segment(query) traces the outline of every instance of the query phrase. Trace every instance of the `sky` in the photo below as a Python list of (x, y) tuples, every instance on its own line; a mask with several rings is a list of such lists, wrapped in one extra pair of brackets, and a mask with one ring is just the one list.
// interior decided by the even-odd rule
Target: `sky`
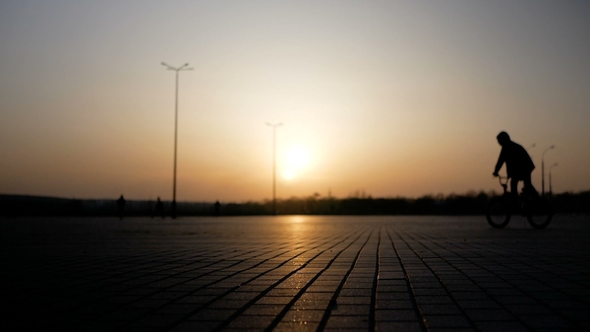
[(533, 174), (533, 184), (541, 190), (541, 165), (544, 160), (547, 191), (549, 168), (554, 192), (590, 190), (590, 1), (489, 1), (113, 1), (1, 0), (0, 11), (0, 193), (92, 198), (172, 199), (173, 184), (175, 93), (175, 72), (167, 70), (161, 62), (177, 67), (187, 63), (192, 70), (180, 72), (178, 94), (177, 201), (258, 201), (272, 198), (273, 160), (273, 130), (267, 123), (284, 125), (276, 128), (276, 178), (278, 198), (309, 196), (316, 192), (323, 196), (347, 197), (361, 191), (374, 197), (408, 197), (501, 189), (492, 174), (500, 149), (495, 138), (500, 131), (507, 131), (514, 141), (526, 147), (537, 167)]

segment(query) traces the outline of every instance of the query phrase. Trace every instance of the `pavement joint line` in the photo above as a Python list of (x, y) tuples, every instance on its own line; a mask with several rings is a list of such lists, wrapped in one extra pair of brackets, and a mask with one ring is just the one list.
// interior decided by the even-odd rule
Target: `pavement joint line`
[[(218, 331), (222, 330), (230, 324), (230, 322), (234, 320), (249, 307), (277, 286), (299, 271), (303, 269), (311, 262), (328, 250), (333, 248), (342, 243), (352, 236), (351, 234), (345, 238), (331, 246), (322, 251), (318, 253), (295, 270), (289, 273), (266, 289), (257, 295), (255, 298), (251, 300), (221, 324), (214, 329), (214, 331)], [(349, 246), (353, 243), (357, 241), (362, 235), (357, 236)], [(277, 320), (275, 319), (273, 322)], [(268, 328), (265, 330), (269, 330)]]
[[(297, 248), (290, 250), (285, 251), (263, 260), (254, 265), (244, 269), (237, 271), (222, 278), (205, 285), (196, 288), (192, 291), (178, 298), (173, 299), (168, 303), (174, 303), (180, 299), (188, 297), (202, 289), (203, 289), (239, 274), (252, 269), (286, 253), (299, 249), (301, 247), (297, 247)], [(191, 313), (186, 315), (187, 318), (195, 314), (203, 308), (239, 288), (241, 285), (232, 288), (206, 303)], [(210, 271), (207, 275), (216, 272), (238, 265), (246, 261), (247, 260), (240, 260), (234, 264), (224, 268)], [(261, 254), (253, 257), (258, 257), (267, 253), (265, 252)], [(155, 308), (152, 312), (156, 312), (159, 308)], [(295, 256), (296, 257), (307, 251), (303, 251), (303, 252)], [(140, 317), (136, 320), (139, 320), (143, 317)], [(203, 277), (202, 275), (197, 278)], [(272, 252), (273, 250), (267, 251)], [(290, 260), (283, 262), (285, 263)]]
[(75, 331), (93, 329), (101, 330), (210, 331), (227, 322), (226, 329), (263, 331), (276, 321), (275, 331), (317, 330), (339, 285), (345, 280), (337, 298), (338, 307), (330, 311), (324, 330), (351, 328), (372, 331), (371, 318), (377, 331), (390, 329), (435, 331), (452, 327), (483, 331), (512, 330), (590, 330), (590, 240), (590, 218), (586, 216), (558, 216), (549, 229), (540, 231), (510, 227), (500, 231), (491, 229), (482, 217), (368, 217), (282, 216), (265, 218), (182, 218), (174, 224), (154, 222), (147, 218), (131, 218), (124, 223), (114, 219), (55, 218), (48, 221), (42, 218), (0, 219), (0, 287), (5, 310), (0, 330), (48, 330)]
[[(448, 298), (450, 298), (454, 305), (458, 307), (462, 314), (468, 321), (471, 326), (470, 327), (475, 330), (479, 331), (480, 330), (467, 313), (464, 308), (460, 304), (454, 297), (443, 280), (442, 279), (439, 274), (434, 271), (424, 259), (422, 256), (412, 249), (416, 255), (420, 258), (426, 267), (437, 279), (445, 291)], [(435, 252), (419, 241), (416, 241), (423, 247), (433, 253)], [(404, 241), (411, 249), (411, 247), (407, 241), (394, 231), (398, 237)], [(414, 240), (414, 238), (410, 235), (405, 235), (410, 239)], [(437, 257), (441, 258), (439, 254), (435, 254)], [(448, 263), (450, 262), (444, 260)], [(453, 266), (452, 264), (449, 265)]]
[[(235, 272), (222, 278), (204, 285), (197, 287), (192, 291), (187, 293), (182, 296), (169, 300), (168, 305), (173, 303), (184, 298), (191, 296), (200, 290), (205, 289), (210, 286), (218, 283), (222, 281), (230, 278), (238, 274), (256, 267), (257, 266), (251, 266), (251, 267)], [(203, 276), (212, 274), (215, 272), (221, 271), (226, 269), (240, 264), (246, 261), (245, 260), (241, 260), (227, 267), (216, 270), (209, 271), (207, 274), (199, 276), (193, 280), (203, 277)], [(129, 325), (135, 322), (140, 320), (144, 317), (159, 310), (159, 308), (154, 308), (149, 312), (133, 321), (133, 320), (129, 322)], [(174, 285), (163, 289), (169, 289), (174, 287), (178, 285)], [(257, 265), (262, 264), (269, 259), (258, 263)], [(139, 298), (136, 302), (142, 301)], [(149, 297), (149, 295), (144, 297), (144, 299)], [(233, 290), (238, 287), (230, 289)]]
[(410, 279), (406, 268), (403, 262), (403, 260), (399, 253), (394, 241), (390, 234), (389, 230), (386, 230), (387, 234), (396, 256), (404, 274), (406, 285), (407, 290), (410, 295), (410, 299), (414, 311), (417, 316), (421, 331), (425, 332), (428, 330), (425, 323), (424, 318), (421, 312), (418, 307), (418, 304), (416, 300), (416, 295), (410, 283)]
[[(349, 248), (361, 238), (362, 234), (355, 239), (345, 247), (336, 254), (321, 271), (318, 272), (306, 285), (302, 287), (299, 291), (275, 318), (272, 322), (264, 331), (269, 332), (273, 330), (285, 316), (287, 313), (293, 306), (301, 297), (305, 292), (321, 275), (328, 270), (340, 255)], [(371, 230), (365, 241), (359, 250), (351, 267), (351, 271), (356, 263), (356, 261), (363, 250), (363, 249), (371, 237), (373, 231)], [(323, 327), (319, 324), (317, 331), (323, 331)], [(325, 310), (324, 315), (332, 311), (330, 310)], [(343, 280), (346, 280), (347, 275)], [(316, 257), (320, 255), (318, 254)]]
[[(108, 286), (111, 286), (123, 283), (131, 280), (135, 280), (147, 276), (152, 275), (152, 273), (146, 273), (136, 277), (109, 284)], [(112, 275), (107, 276), (101, 279), (91, 281), (90, 283), (100, 282), (102, 280), (108, 280), (114, 277), (121, 275), (125, 275), (125, 273), (129, 273), (130, 271), (125, 271), (127, 272), (122, 272), (118, 274)], [(98, 290), (105, 287), (105, 285), (101, 285), (89, 290), (83, 294)], [(53, 303), (58, 303), (62, 301), (67, 300), (67, 298), (63, 298)], [(168, 276), (158, 279), (160, 280), (164, 280), (170, 277)], [(131, 272), (141, 270), (141, 269), (136, 269), (131, 271)], [(50, 287), (53, 285), (49, 284), (44, 287)], [(156, 282), (153, 280), (145, 284)], [(170, 263), (162, 264), (161, 266), (171, 264)], [(203, 267), (198, 267), (194, 269), (199, 269)], [(80, 287), (85, 284), (81, 284)], [(75, 295), (79, 296), (80, 294)], [(224, 260), (220, 260), (220, 262)], [(107, 298), (109, 297), (105, 297), (105, 299)], [(214, 264), (216, 263), (211, 263)]]
[[(140, 268), (142, 267), (129, 271), (122, 272), (117, 274), (104, 277), (102, 280), (107, 280), (111, 278), (116, 277), (120, 275), (122, 276), (126, 274), (127, 273), (137, 271), (141, 271), (143, 268)], [(200, 269), (217, 264), (226, 260), (227, 259), (222, 259), (207, 265), (194, 268), (195, 269)], [(126, 280), (126, 281), (135, 280), (141, 278), (145, 276), (153, 275), (153, 273), (144, 273), (144, 274), (137, 276), (137, 277)], [(158, 266), (162, 266), (169, 265), (175, 262), (176, 261), (171, 261), (173, 262), (167, 262), (160, 265)], [(109, 285), (110, 286), (122, 283), (125, 281), (120, 281)], [(171, 276), (166, 276), (159, 279), (160, 280), (164, 280), (170, 277)], [(159, 281), (158, 280), (152, 281), (145, 283), (147, 284)], [(101, 279), (98, 280), (94, 280), (88, 283), (90, 283), (100, 281)], [(164, 271), (173, 269), (175, 268), (171, 268), (162, 270), (160, 271)], [(100, 289), (104, 286), (99, 286)], [(199, 262), (201, 261), (197, 261), (197, 263)]]
[(374, 332), (376, 325), (375, 317), (376, 309), (376, 301), (377, 289), (379, 274), (381, 266), (380, 262), (381, 254), (381, 241), (382, 231), (383, 225), (379, 225), (378, 236), (377, 249), (375, 255), (376, 266), (374, 275), (373, 279), (373, 283), (371, 293), (371, 298), (369, 318), (369, 332)]
[[(188, 283), (189, 282), (228, 268), (238, 265), (246, 261), (245, 259), (237, 261), (233, 264), (210, 271), (176, 285), (171, 285), (162, 289), (170, 289), (182, 284)], [(168, 305), (182, 298), (188, 297), (202, 289), (238, 274), (253, 267), (242, 270), (218, 280), (196, 288), (192, 291), (178, 298), (171, 299)], [(225, 261), (229, 261), (233, 258), (230, 257), (213, 262), (205, 266), (202, 266), (181, 272), (172, 275), (168, 275), (157, 280), (153, 280), (145, 284), (150, 284), (159, 281), (168, 279), (172, 277), (192, 271), (202, 269), (202, 268), (215, 265)], [(146, 294), (146, 295), (130, 303), (140, 302), (150, 297), (154, 294), (163, 291), (162, 290), (154, 290), (155, 293)], [(141, 319), (151, 313), (155, 312), (160, 308), (156, 308), (152, 310), (134, 320), (129, 321), (130, 324)], [(270, 249), (252, 257), (250, 259), (264, 255), (275, 250)], [(272, 258), (280, 256), (282, 254), (278, 254), (268, 259), (262, 261), (257, 264), (257, 266)], [(108, 315), (112, 312), (118, 310), (114, 307), (113, 310), (103, 313), (102, 316)], [(232, 257), (237, 257), (243, 255), (241, 252)], [(249, 251), (246, 253), (251, 253), (256, 251)], [(150, 273), (145, 275), (151, 275)], [(142, 276), (135, 278), (137, 279)], [(170, 268), (169, 270), (175, 268)]]
[(367, 238), (367, 239), (363, 244), (352, 261), (349, 268), (345, 274), (342, 278), (337, 288), (333, 294), (329, 304), (325, 311), (319, 324), (316, 331), (320, 332), (325, 329), (332, 312), (332, 311), (337, 304), (337, 299), (349, 277), (357, 263), (359, 257), (366, 244), (369, 240), (372, 234), (371, 232)]
[[(507, 280), (500, 276), (496, 276), (500, 279), (504, 281), (509, 285), (527, 295), (531, 299), (537, 302), (541, 306), (546, 308), (555, 315), (560, 316), (566, 319), (563, 314), (539, 300), (534, 294), (530, 294), (530, 291), (523, 289), (509, 280)], [(563, 294), (562, 291), (552, 286), (547, 284), (541, 280), (538, 280), (537, 275), (538, 273), (529, 272), (531, 273), (521, 272), (520, 273), (526, 276), (530, 279), (534, 280), (558, 293)], [(520, 265), (536, 270), (540, 270), (545, 273), (554, 274), (552, 270), (544, 270), (535, 266), (530, 263), (530, 259), (519, 259), (521, 256), (517, 256)], [(528, 326), (528, 323), (520, 319), (518, 315), (508, 308), (507, 309), (510, 313), (520, 321), (523, 325)], [(484, 288), (480, 287), (483, 291), (487, 293), (497, 302), (497, 296), (491, 294)], [(496, 265), (504, 266), (509, 269), (513, 269), (500, 262), (495, 261)], [(468, 258), (466, 259), (475, 265), (479, 265)], [(581, 328), (584, 327), (578, 323), (575, 323)], [(484, 267), (480, 267), (485, 270), (490, 271)], [(530, 329), (534, 328), (529, 326)], [(581, 284), (580, 287), (584, 287)]]
[[(552, 312), (552, 313), (565, 319), (568, 319), (564, 315), (551, 307), (546, 305), (538, 300), (535, 296), (528, 291), (522, 289), (508, 280), (507, 280), (501, 276), (497, 275), (492, 271), (485, 267), (479, 267), (495, 275), (500, 279), (504, 281), (508, 284), (513, 288), (518, 290), (522, 292), (535, 301), (540, 305), (546, 308)], [(475, 284), (495, 302), (499, 305), (504, 308), (505, 307), (502, 303), (497, 300), (497, 296), (491, 293), (486, 289), (482, 287), (470, 277), (459, 270), (462, 273), (471, 281)], [(519, 322), (531, 330), (535, 329), (527, 322), (520, 317), (523, 315), (519, 315), (508, 308), (505, 309)], [(506, 268), (511, 269), (510, 267), (507, 267), (499, 261), (494, 261), (497, 265), (506, 267)], [(480, 266), (475, 262), (474, 262), (468, 258), (465, 259), (476, 266)], [(528, 278), (535, 280), (535, 277), (527, 274), (525, 274)], [(560, 293), (560, 291), (549, 285), (545, 285)], [(529, 266), (531, 265), (523, 261), (522, 264)], [(585, 328), (582, 326), (578, 323), (576, 323), (580, 328)], [(449, 265), (454, 266), (451, 262), (448, 262)], [(545, 271), (545, 272), (553, 274), (551, 271)]]
[[(294, 259), (323, 245), (326, 245), (330, 243), (330, 239), (326, 239), (325, 242), (319, 244), (306, 250), (304, 250), (296, 255), (286, 260), (274, 267), (253, 277), (243, 284), (244, 285), (253, 281), (270, 272), (278, 269)], [(285, 280), (290, 276), (296, 272), (304, 267), (304, 264), (296, 270), (287, 275), (276, 282), (264, 291), (258, 294), (255, 298), (251, 300), (239, 310), (237, 311), (234, 318), (232, 319), (233, 315), (227, 319), (232, 320), (239, 316), (238, 312), (241, 314), (243, 312), (260, 298), (261, 298), (273, 288)], [(204, 304), (184, 317), (185, 319), (190, 317), (194, 315), (219, 299), (228, 294), (232, 292), (228, 290), (226, 293)], [(328, 248), (328, 249), (332, 248), (352, 236), (352, 233), (348, 235), (344, 234), (345, 238), (341, 241)], [(172, 328), (183, 322), (180, 320), (168, 328)], [(229, 320), (225, 325), (227, 326), (229, 324)], [(232, 291), (239, 288), (239, 286), (232, 290)], [(317, 254), (315, 257), (320, 256)]]
[[(195, 280), (202, 277), (224, 269), (233, 266), (240, 264), (243, 261), (238, 261), (231, 265), (217, 270), (213, 270), (201, 275), (198, 277), (190, 280)], [(165, 280), (177, 275), (185, 273), (185, 272), (175, 274), (166, 276), (159, 279), (150, 281), (144, 284), (139, 284), (139, 286), (152, 284), (152, 283)], [(201, 269), (204, 267), (208, 267), (228, 260), (226, 259), (222, 259), (208, 265), (194, 268), (187, 271), (192, 271)], [(148, 294), (128, 304), (131, 304), (135, 302), (139, 302), (148, 298), (154, 294), (159, 292), (162, 290), (154, 290), (154, 293)], [(153, 274), (151, 272), (146, 274), (142, 275), (132, 279), (133, 280), (138, 279), (142, 277), (147, 275), (148, 276)], [(113, 308), (113, 310), (103, 313), (103, 315), (108, 315), (109, 313), (117, 310), (117, 308)], [(174, 287), (178, 285), (173, 285), (166, 287), (162, 289), (169, 289)], [(181, 284), (190, 282), (188, 280), (179, 284)], [(163, 271), (169, 270), (174, 268), (164, 269)], [(106, 300), (110, 297), (106, 297), (102, 300)], [(124, 281), (120, 281), (120, 282), (114, 284), (122, 283)], [(196, 293), (200, 288), (195, 290)], [(112, 284), (108, 286), (115, 285)], [(80, 323), (84, 324), (85, 322)], [(110, 296), (112, 297), (116, 295)]]
[[(497, 304), (502, 307), (502, 305), (493, 294), (492, 294), (486, 289), (480, 286), (472, 277), (465, 273), (460, 269), (454, 266), (455, 265), (439, 255), (439, 257), (445, 261), (448, 265), (454, 268), (477, 286), (481, 292), (485, 293), (489, 298)], [(509, 309), (506, 311), (513, 317), (515, 321), (517, 321), (525, 326), (529, 329), (534, 330), (528, 323), (523, 320), (517, 315)], [(472, 261), (467, 258), (464, 258), (469, 261), (474, 265), (493, 274), (493, 272), (488, 270), (484, 267), (478, 266), (480, 265)], [(466, 317), (470, 317), (463, 306), (457, 303)], [(448, 289), (442, 280), (441, 281), (448, 293)], [(451, 295), (451, 296), (456, 303), (458, 301)], [(426, 244), (421, 243), (425, 248)], [(505, 280), (509, 285), (514, 286)], [(501, 276), (497, 278), (502, 279)], [(407, 236), (411, 238), (411, 236)], [(472, 320), (469, 321), (472, 322)]]

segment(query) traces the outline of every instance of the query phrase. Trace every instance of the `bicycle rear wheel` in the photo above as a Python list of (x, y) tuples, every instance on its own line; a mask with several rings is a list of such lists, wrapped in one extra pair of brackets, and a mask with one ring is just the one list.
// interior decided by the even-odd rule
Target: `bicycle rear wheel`
[(535, 228), (540, 229), (546, 228), (552, 220), (553, 210), (550, 202), (547, 198), (543, 197), (538, 197), (527, 203), (527, 219), (531, 225)]
[(511, 217), (510, 210), (510, 201), (506, 197), (501, 196), (492, 198), (488, 206), (486, 217), (489, 224), (494, 228), (502, 228), (506, 226), (509, 222)]

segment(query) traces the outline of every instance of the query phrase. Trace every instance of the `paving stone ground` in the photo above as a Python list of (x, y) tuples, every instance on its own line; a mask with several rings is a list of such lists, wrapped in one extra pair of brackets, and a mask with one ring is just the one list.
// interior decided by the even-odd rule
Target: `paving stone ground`
[(0, 324), (1, 330), (80, 331), (326, 331), (339, 330), (362, 331), (545, 331), (590, 331), (590, 216), (560, 216), (545, 230), (533, 230), (523, 219), (515, 218), (505, 230), (490, 229), (483, 217), (364, 217), (282, 216), (275, 217), (150, 219), (146, 218), (26, 218), (0, 219), (0, 281), (2, 314)]

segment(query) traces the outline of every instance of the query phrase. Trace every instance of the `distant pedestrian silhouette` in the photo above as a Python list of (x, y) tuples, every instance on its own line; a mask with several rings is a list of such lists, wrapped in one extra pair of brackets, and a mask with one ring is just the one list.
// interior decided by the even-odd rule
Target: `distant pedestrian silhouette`
[(116, 201), (119, 217), (121, 219), (123, 219), (124, 214), (124, 210), (126, 203), (126, 202), (123, 195), (121, 195), (119, 199)]
[(500, 132), (497, 136), (497, 141), (502, 147), (493, 175), (497, 177), (499, 171), (505, 162), (506, 165), (507, 178), (511, 178), (510, 188), (512, 197), (517, 198), (518, 196), (518, 182), (523, 181), (525, 191), (534, 196), (538, 196), (538, 193), (531, 182), (531, 173), (535, 168), (534, 164), (527, 151), (520, 145), (512, 141), (506, 132)]
[(220, 216), (220, 209), (221, 205), (219, 201), (216, 201), (214, 204), (214, 212), (216, 217)]
[(159, 196), (156, 203), (154, 215), (156, 216), (160, 215), (162, 218), (163, 219), (165, 218), (164, 209), (164, 205)]

